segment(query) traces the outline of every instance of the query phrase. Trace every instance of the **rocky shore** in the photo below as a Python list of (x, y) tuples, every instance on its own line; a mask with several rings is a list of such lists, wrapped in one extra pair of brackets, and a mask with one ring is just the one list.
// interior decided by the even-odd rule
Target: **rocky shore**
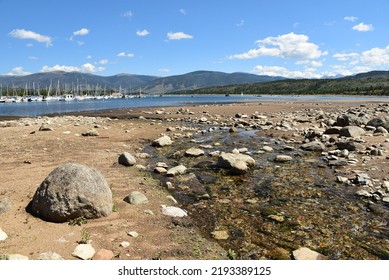
[[(33, 259), (52, 258), (76, 259), (279, 259), (389, 259), (388, 229), (389, 213), (389, 181), (386, 164), (389, 159), (389, 105), (383, 102), (300, 102), (279, 102), (142, 109), (128, 109), (87, 113), (83, 115), (30, 118), (0, 121), (1, 140), (0, 147), (4, 176), (0, 186), (0, 254), (4, 260), (17, 257)], [(38, 187), (55, 168), (70, 162), (93, 167), (104, 176), (112, 193), (111, 212), (96, 218), (74, 218), (53, 222), (29, 212), (27, 206), (33, 200)], [(84, 248), (87, 253), (78, 253)]]

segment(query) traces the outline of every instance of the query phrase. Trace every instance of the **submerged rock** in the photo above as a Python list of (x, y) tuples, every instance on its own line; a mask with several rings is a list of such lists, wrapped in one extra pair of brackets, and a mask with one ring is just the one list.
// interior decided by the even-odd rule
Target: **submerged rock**
[(218, 156), (217, 166), (223, 168), (228, 169), (232, 174), (239, 175), (245, 174), (248, 171), (249, 167), (255, 165), (255, 160), (251, 157), (247, 155), (241, 154), (227, 153), (223, 152)]

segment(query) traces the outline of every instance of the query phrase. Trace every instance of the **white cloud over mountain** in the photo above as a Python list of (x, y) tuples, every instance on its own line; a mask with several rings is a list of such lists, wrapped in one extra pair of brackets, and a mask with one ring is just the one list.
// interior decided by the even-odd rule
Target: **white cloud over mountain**
[(43, 35), (40, 34), (35, 32), (23, 29), (14, 29), (8, 34), (10, 35), (14, 38), (21, 39), (31, 39), (41, 43), (45, 43), (47, 47), (52, 46), (52, 41), (51, 37)]

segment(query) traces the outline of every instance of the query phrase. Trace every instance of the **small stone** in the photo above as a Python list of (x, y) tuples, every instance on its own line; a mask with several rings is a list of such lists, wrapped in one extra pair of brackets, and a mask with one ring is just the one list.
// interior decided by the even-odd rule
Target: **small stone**
[(154, 172), (158, 174), (163, 174), (167, 173), (167, 169), (163, 167), (158, 167), (158, 166), (154, 168)]
[(366, 197), (370, 198), (368, 197), (373, 197), (371, 196), (373, 195), (366, 190), (362, 189), (360, 190), (359, 190), (355, 193), (359, 196)]
[(382, 200), (383, 202), (388, 203), (389, 203), (389, 196), (385, 196), (387, 197), (383, 197)]
[(8, 260), (28, 260), (30, 259), (26, 256), (18, 254), (7, 254), (9, 255), (5, 255), (5, 259)]
[(284, 222), (285, 219), (284, 216), (278, 215), (269, 215), (268, 218), (278, 222)]
[(148, 215), (154, 215), (154, 212), (152, 210), (146, 209), (148, 210), (144, 210), (144, 213)]
[(172, 206), (161, 205), (161, 210), (163, 215), (174, 217), (183, 217), (187, 216), (187, 213), (183, 210), (180, 208)]
[(179, 203), (177, 201), (173, 196), (169, 195), (166, 197), (166, 198), (170, 200), (175, 204)]
[(139, 204), (143, 204), (148, 203), (148, 200), (146, 196), (142, 193), (138, 191), (134, 191), (129, 194), (129, 195), (124, 198), (124, 202), (125, 201), (131, 204), (135, 205)]
[(211, 232), (212, 235), (214, 239), (221, 240), (225, 240), (229, 238), (229, 235), (227, 231), (221, 230), (223, 231), (215, 231)]
[(53, 131), (53, 129), (47, 124), (42, 124), (40, 128), (39, 127), (39, 131)]
[(118, 159), (118, 163), (125, 166), (132, 166), (136, 164), (136, 159), (130, 153), (126, 152), (125, 152), (121, 154)]
[(295, 260), (323, 260), (327, 259), (327, 257), (306, 247), (303, 247), (293, 251), (293, 256)]
[(186, 149), (185, 156), (192, 157), (198, 157), (203, 155), (206, 153), (202, 150), (197, 148), (191, 148), (187, 150)]
[(0, 241), (3, 241), (7, 239), (8, 237), (8, 236), (0, 227)]
[(264, 146), (263, 145), (262, 150), (268, 152), (272, 152), (273, 150), (273, 148), (269, 146)]
[(101, 249), (93, 256), (92, 260), (110, 260), (114, 257), (114, 253), (110, 250), (105, 249)]
[(50, 252), (45, 252), (40, 254), (38, 257), (39, 260), (64, 260), (60, 255), (54, 252), (48, 251)]
[(127, 233), (128, 235), (134, 238), (136, 238), (140, 235), (135, 231), (131, 231)]
[(294, 159), (290, 156), (286, 155), (277, 155), (275, 159), (275, 162), (282, 163), (289, 162), (293, 160)]
[(88, 130), (84, 132), (83, 131), (81, 135), (84, 136), (88, 137), (93, 136), (91, 137), (98, 136), (99, 136), (99, 133), (94, 129), (90, 129), (92, 130)]
[(92, 244), (79, 244), (75, 249), (72, 254), (72, 255), (81, 259), (86, 260), (90, 259), (94, 256), (95, 252), (95, 249), (90, 245)]
[(130, 245), (131, 244), (127, 241), (124, 241), (120, 243), (120, 246), (124, 248), (128, 248)]
[(157, 147), (162, 147), (172, 145), (173, 142), (170, 137), (165, 135), (166, 136), (163, 136), (157, 139), (152, 142), (152, 146)]
[(168, 170), (166, 175), (169, 176), (173, 177), (177, 175), (180, 175), (185, 173), (187, 168), (183, 165), (179, 165), (177, 166), (172, 168)]
[(12, 208), (12, 204), (10, 200), (6, 197), (2, 198), (0, 198), (0, 214), (3, 213), (4, 213), (8, 211)]

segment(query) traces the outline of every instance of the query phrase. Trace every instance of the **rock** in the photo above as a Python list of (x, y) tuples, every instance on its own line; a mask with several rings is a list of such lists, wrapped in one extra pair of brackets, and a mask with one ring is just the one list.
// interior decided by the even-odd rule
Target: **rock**
[(148, 200), (146, 196), (142, 193), (137, 191), (134, 191), (129, 194), (129, 195), (124, 198), (124, 202), (125, 201), (131, 204), (135, 205), (139, 204), (143, 204), (148, 203)]
[(321, 254), (310, 249), (305, 247), (302, 247), (298, 249), (293, 251), (293, 256), (295, 260), (326, 260), (327, 258), (327, 257)]
[(185, 156), (194, 157), (198, 157), (203, 155), (206, 153), (202, 150), (197, 148), (191, 148), (187, 150), (186, 149)]
[(39, 127), (39, 131), (53, 131), (53, 129), (47, 124), (42, 124), (40, 128)]
[(5, 259), (8, 260), (28, 260), (30, 259), (26, 256), (18, 254), (7, 254), (9, 255), (5, 255)]
[(364, 189), (361, 189), (356, 192), (356, 193), (358, 196), (365, 197), (369, 198), (373, 196), (371, 193)]
[(84, 217), (88, 219), (98, 218), (109, 215), (112, 211), (113, 202), (112, 201), (112, 193), (107, 182), (101, 173), (94, 169), (81, 164), (69, 163), (60, 166), (53, 170), (37, 189), (32, 200), (28, 206), (28, 210), (33, 214), (45, 220), (52, 222), (65, 222), (75, 218)]
[(223, 152), (218, 156), (217, 166), (222, 168), (229, 169), (231, 173), (237, 175), (241, 175), (246, 173), (249, 167), (255, 165), (255, 160), (251, 157), (247, 155), (241, 154), (227, 153)]
[(385, 196), (387, 197), (383, 197), (382, 200), (384, 203), (388, 203), (389, 205), (389, 196)]
[(214, 239), (221, 240), (225, 240), (229, 238), (229, 236), (228, 232), (223, 230), (224, 231), (215, 231), (211, 232), (211, 236), (212, 235)]
[(161, 205), (161, 210), (163, 215), (174, 217), (183, 217), (187, 216), (187, 215), (186, 211), (185, 211), (180, 208), (173, 206), (171, 206)]
[(379, 126), (379, 128), (378, 126), (374, 132), (375, 133), (379, 133), (388, 134), (389, 133), (388, 130), (381, 126)]
[(372, 126), (378, 128), (378, 127), (382, 127), (386, 129), (387, 130), (389, 130), (389, 116), (384, 116), (382, 117), (378, 117), (371, 120), (367, 123), (368, 126)]
[(131, 231), (127, 233), (128, 235), (134, 238), (136, 238), (140, 235), (135, 231)]
[(136, 164), (136, 160), (134, 156), (127, 152), (125, 152), (121, 154), (118, 159), (118, 163), (125, 166), (132, 166)]
[(290, 156), (286, 155), (277, 155), (275, 159), (275, 162), (282, 163), (289, 162), (293, 160), (294, 159)]
[(39, 260), (64, 260), (60, 255), (54, 252), (48, 251), (50, 252), (46, 252), (39, 254), (38, 259)]
[(154, 172), (160, 174), (162, 174), (167, 173), (167, 169), (163, 167), (158, 167), (158, 166), (154, 168)]
[(127, 241), (124, 241), (120, 243), (120, 246), (124, 248), (128, 248), (130, 245), (131, 244)]
[(173, 142), (170, 137), (165, 135), (166, 136), (159, 137), (161, 138), (156, 139), (152, 142), (152, 146), (157, 147), (162, 147), (171, 145)]
[(263, 145), (262, 150), (268, 152), (272, 152), (273, 150), (273, 148), (269, 146), (264, 146)]
[(302, 145), (301, 148), (302, 149), (306, 151), (324, 151), (325, 149), (325, 145), (322, 143), (317, 141), (313, 141)]
[(0, 227), (0, 241), (3, 241), (7, 239), (8, 237), (8, 236)]
[(72, 254), (72, 256), (74, 256), (83, 260), (87, 260), (91, 259), (94, 255), (95, 253), (95, 249), (90, 245), (92, 244), (79, 244), (75, 249)]
[(83, 131), (81, 135), (84, 136), (88, 137), (93, 136), (91, 137), (98, 136), (99, 136), (99, 133), (94, 129), (90, 129), (92, 130), (88, 130), (84, 132)]
[(183, 165), (178, 165), (178, 166), (171, 168), (167, 171), (166, 175), (172, 177), (183, 174), (185, 173), (187, 168)]
[(284, 216), (278, 215), (269, 215), (268, 217), (269, 219), (282, 223), (280, 222), (284, 222), (285, 218)]
[(110, 250), (104, 249), (100, 249), (100, 250), (96, 252), (97, 253), (93, 256), (92, 260), (109, 260), (113, 259), (114, 255), (114, 253)]
[(331, 128), (327, 128), (324, 132), (324, 134), (328, 135), (339, 134), (341, 127), (329, 127)]
[(365, 135), (365, 130), (363, 128), (356, 126), (348, 126), (341, 128), (339, 132), (339, 136), (351, 137), (356, 138), (362, 136), (364, 133)]
[(349, 151), (353, 151), (362, 150), (364, 148), (363, 145), (357, 142), (353, 141), (349, 141), (345, 142), (338, 142), (334, 145), (336, 145), (338, 149), (342, 150), (345, 149)]
[(3, 213), (7, 212), (8, 211), (12, 208), (12, 202), (6, 197), (2, 197), (4, 198), (0, 198), (0, 214)]

